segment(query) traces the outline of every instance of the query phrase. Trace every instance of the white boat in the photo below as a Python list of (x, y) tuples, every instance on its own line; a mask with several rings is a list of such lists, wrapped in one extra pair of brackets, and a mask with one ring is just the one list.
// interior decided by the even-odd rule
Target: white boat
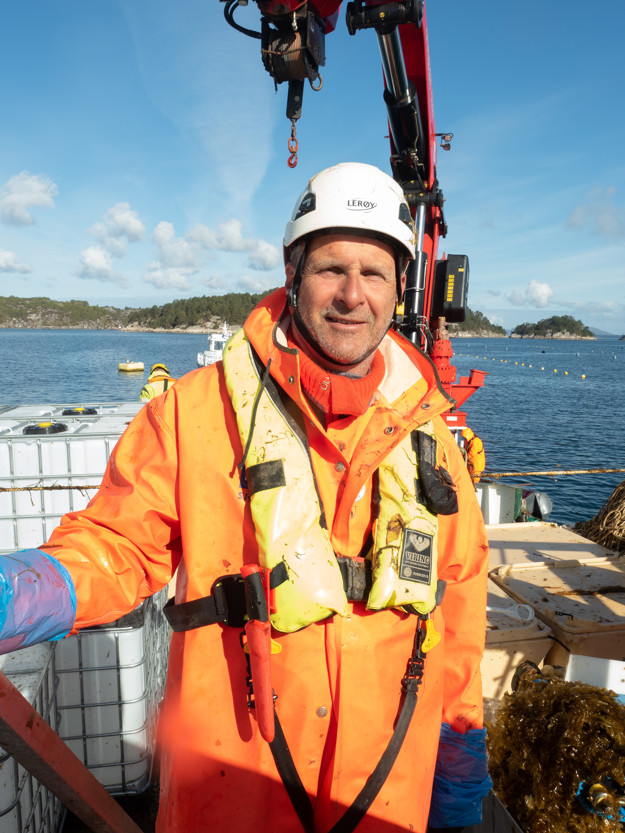
[(197, 353), (197, 366), (208, 366), (220, 360), (226, 343), (233, 333), (225, 322), (221, 331), (222, 332), (210, 333), (208, 337), (209, 349)]

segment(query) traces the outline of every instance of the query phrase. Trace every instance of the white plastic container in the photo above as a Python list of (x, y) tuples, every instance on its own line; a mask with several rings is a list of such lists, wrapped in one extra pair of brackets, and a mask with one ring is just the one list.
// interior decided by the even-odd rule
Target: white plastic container
[(500, 587), (489, 579), (488, 584), (487, 605), (492, 610), (487, 610), (486, 646), (481, 665), (483, 696), (488, 700), (500, 700), (503, 694), (511, 690), (510, 685), (515, 671), (522, 661), (529, 660), (538, 665), (546, 656), (553, 643), (550, 628), (537, 618), (529, 618), (525, 609), (520, 610), (517, 601), (513, 599)]
[(491, 578), (519, 602), (531, 605), (542, 620), (550, 627), (556, 640), (545, 659), (548, 664), (566, 666), (569, 653), (625, 661), (625, 556), (614, 555), (603, 558), (590, 558), (568, 561), (547, 561), (543, 563), (501, 566), (491, 572)]
[[(102, 479), (110, 453), (131, 420), (129, 415), (106, 415), (92, 420), (73, 417), (64, 417), (50, 421), (22, 420), (15, 423), (0, 421), (0, 486), (14, 491), (0, 492), (0, 552), (8, 552), (38, 546), (45, 541), (65, 513), (84, 508), (94, 494)], [(34, 431), (43, 433), (24, 433)], [(85, 489), (75, 487), (94, 487)]]
[(499, 483), (478, 482), (475, 487), (478, 501), (486, 524), (496, 524), (513, 522), (521, 514), (522, 506), (522, 495), (523, 487)]
[[(35, 778), (0, 747), (0, 830), (4, 833), (56, 833), (64, 812), (60, 801)], [(56, 709), (54, 659), (52, 643), (47, 642), (23, 650), (0, 656), (0, 669), (8, 679), (49, 724), (56, 729), (58, 725), (58, 714)]]
[(577, 681), (614, 691), (620, 701), (625, 704), (625, 662), (586, 656), (571, 654), (568, 661), (565, 677), (566, 681)]
[(57, 704), (60, 716), (59, 734), (107, 790), (114, 794), (140, 793), (149, 787), (159, 705), (164, 693), (170, 630), (161, 611), (168, 593), (164, 590), (143, 603), (140, 608), (112, 624), (84, 630), (59, 642), (56, 649), (56, 667), (58, 678)]
[[(0, 423), (10, 421), (14, 422), (64, 419), (70, 417), (92, 420), (105, 416), (120, 417), (132, 419), (145, 403), (138, 400), (134, 402), (108, 403), (77, 403), (9, 405), (0, 406)], [(64, 413), (71, 410), (71, 413)]]

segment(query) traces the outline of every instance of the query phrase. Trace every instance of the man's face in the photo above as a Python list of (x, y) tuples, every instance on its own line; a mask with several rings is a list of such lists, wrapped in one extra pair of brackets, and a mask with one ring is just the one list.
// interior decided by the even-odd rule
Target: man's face
[[(361, 375), (367, 373), (373, 357), (368, 355), (379, 343), (390, 325), (396, 302), (396, 277), (394, 252), (391, 247), (377, 240), (358, 236), (336, 234), (316, 237), (309, 244), (298, 295), (298, 309), (303, 321), (313, 338), (327, 356), (336, 359), (341, 371)], [(286, 269), (288, 290), (292, 283), (296, 268), (289, 264)], [(301, 346), (310, 349), (308, 343), (302, 341)]]

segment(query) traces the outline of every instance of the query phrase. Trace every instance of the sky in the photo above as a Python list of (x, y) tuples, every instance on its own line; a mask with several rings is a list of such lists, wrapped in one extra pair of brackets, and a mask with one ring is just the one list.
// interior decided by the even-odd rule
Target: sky
[[(286, 83), (275, 88), (261, 61), (259, 42), (228, 27), (220, 0), (26, 0), (2, 4), (0, 34), (0, 294), (137, 307), (201, 295), (264, 290), (283, 284), (281, 240), (295, 200), (313, 174), (340, 161), (368, 162), (390, 172), (382, 73), (376, 37), (372, 30), (349, 36), (342, 12), (335, 32), (327, 36), (322, 90), (305, 89), (302, 119), (298, 123), (298, 166), (287, 167), (290, 126), (285, 116)], [(618, 335), (625, 333), (625, 75), (622, 53), (625, 10), (624, 0), (544, 0), (539, 4), (494, 0), (426, 0), (436, 131), (454, 133), (449, 153), (439, 149), (437, 166), (449, 231), (438, 251), (470, 256), (469, 306), (507, 328), (557, 315), (572, 315), (588, 325)], [(258, 30), (260, 13), (253, 1), (235, 15), (240, 24)]]

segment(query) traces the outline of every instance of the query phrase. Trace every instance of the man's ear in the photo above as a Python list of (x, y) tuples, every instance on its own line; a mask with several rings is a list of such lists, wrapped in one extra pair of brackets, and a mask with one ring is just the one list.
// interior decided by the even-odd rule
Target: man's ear
[(406, 285), (406, 271), (404, 270), (401, 277), (401, 296), (399, 299), (400, 303), (403, 299)]
[(285, 276), (286, 274), (285, 287), (288, 294), (292, 286), (295, 275), (296, 270), (292, 263), (288, 262), (285, 266)]

